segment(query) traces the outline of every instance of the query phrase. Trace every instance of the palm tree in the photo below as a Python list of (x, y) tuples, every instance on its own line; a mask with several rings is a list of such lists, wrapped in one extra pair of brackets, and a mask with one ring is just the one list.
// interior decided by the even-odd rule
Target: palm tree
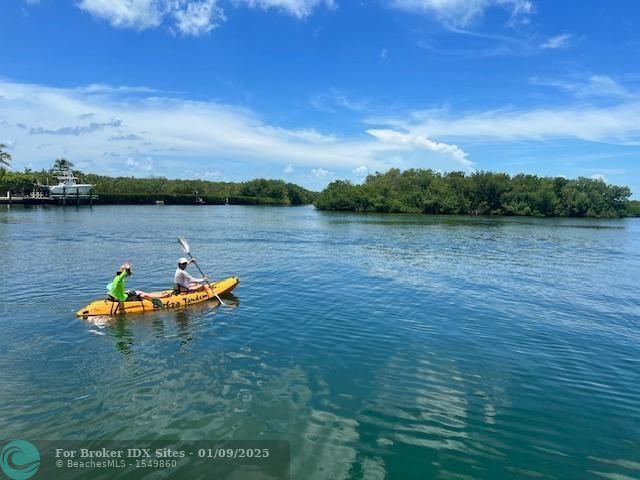
[(50, 171), (61, 171), (68, 170), (72, 169), (73, 165), (74, 164), (70, 161), (69, 161), (64, 158), (59, 158), (55, 160), (53, 167)]
[(11, 158), (12, 158), (10, 154), (4, 150), (8, 147), (4, 144), (0, 144), (0, 168), (6, 167), (10, 167)]

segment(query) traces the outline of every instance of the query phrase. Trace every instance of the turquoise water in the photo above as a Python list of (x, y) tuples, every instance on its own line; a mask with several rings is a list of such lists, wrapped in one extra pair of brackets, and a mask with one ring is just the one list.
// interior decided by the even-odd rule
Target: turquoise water
[[(607, 220), (401, 216), (319, 212), (311, 208), (242, 207), (98, 206), (91, 209), (1, 207), (0, 212), (0, 248), (5, 282), (0, 301), (3, 341), (0, 350), (0, 438), (51, 439), (285, 439), (291, 441), (293, 479), (521, 479), (640, 479), (640, 220)], [(213, 302), (174, 312), (162, 312), (90, 322), (74, 317), (74, 312), (102, 294), (118, 266), (127, 258), (135, 265), (128, 287), (149, 291), (169, 287), (180, 251), (176, 236), (186, 236), (196, 257), (211, 279), (236, 274), (242, 281), (229, 300), (236, 306), (216, 308)]]

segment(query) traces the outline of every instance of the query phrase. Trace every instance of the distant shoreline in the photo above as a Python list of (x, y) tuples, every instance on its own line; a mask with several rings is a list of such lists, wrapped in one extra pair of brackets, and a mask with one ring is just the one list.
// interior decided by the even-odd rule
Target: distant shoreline
[(95, 194), (78, 196), (71, 194), (65, 197), (59, 196), (52, 197), (42, 196), (0, 196), (0, 204), (19, 205), (84, 205), (155, 205), (214, 206), (237, 205), (293, 206), (310, 205), (309, 203), (303, 204), (294, 204), (279, 199), (267, 197), (224, 197), (162, 194), (153, 195), (141, 194)]
[(629, 188), (587, 178), (570, 179), (522, 174), (512, 176), (504, 173), (478, 172), (468, 175), (462, 172), (451, 172), (444, 174), (430, 170), (412, 169), (404, 171), (391, 169), (385, 173), (369, 174), (361, 185), (346, 181), (334, 180), (321, 192), (314, 192), (286, 181), (261, 178), (238, 183), (197, 180), (172, 180), (161, 177), (142, 178), (102, 176), (73, 171), (74, 177), (81, 177), (88, 186), (92, 186), (91, 195), (78, 196), (71, 193), (65, 197), (52, 198), (53, 188), (48, 186), (51, 171), (0, 172), (0, 194), (11, 191), (15, 198), (0, 197), (0, 204), (12, 203), (57, 205), (61, 204), (184, 205), (313, 205), (320, 210), (390, 213), (407, 213), (472, 216), (502, 216), (592, 218), (640, 217), (640, 201), (630, 200), (631, 192)]
[[(279, 202), (275, 199), (262, 198), (247, 199), (243, 202), (212, 202), (198, 203), (184, 199), (164, 200), (126, 201), (116, 201), (106, 200), (101, 196), (95, 195), (91, 202), (87, 196), (80, 198), (79, 203), (75, 197), (69, 196), (64, 204), (62, 198), (51, 199), (47, 198), (31, 198), (13, 197), (10, 203), (6, 197), (0, 197), (0, 205), (33, 206), (74, 206), (78, 205), (87, 206), (111, 206), (115, 205), (124, 206), (192, 206), (196, 207), (203, 206), (262, 206), (295, 207), (314, 206), (317, 210), (329, 213), (352, 213), (357, 214), (412, 215), (435, 216), (494, 218), (568, 218), (604, 219), (640, 218), (640, 201), (630, 201), (628, 212), (624, 217), (585, 217), (554, 215), (529, 215), (495, 214), (453, 213), (429, 213), (407, 212), (386, 212), (319, 209), (312, 204), (295, 204)], [(158, 197), (167, 197), (162, 195)]]

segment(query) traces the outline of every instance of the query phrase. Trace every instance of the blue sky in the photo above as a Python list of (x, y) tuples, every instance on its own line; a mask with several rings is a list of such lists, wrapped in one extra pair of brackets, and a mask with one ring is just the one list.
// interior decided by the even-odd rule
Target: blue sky
[(629, 185), (638, 199), (640, 192), (640, 2), (587, 0), (577, 3), (546, 0), (26, 0), (6, 0), (0, 20), (0, 142), (8, 144), (15, 169), (48, 167), (60, 155), (71, 160), (82, 170), (106, 174), (237, 181), (259, 177), (280, 178), (318, 190), (334, 179), (362, 180), (368, 173), (393, 167), (472, 171), (481, 170), (602, 178), (612, 183)]

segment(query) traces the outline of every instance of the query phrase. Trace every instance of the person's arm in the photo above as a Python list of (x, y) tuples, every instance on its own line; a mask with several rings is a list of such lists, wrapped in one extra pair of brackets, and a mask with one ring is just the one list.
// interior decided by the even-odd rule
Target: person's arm
[(125, 261), (120, 268), (123, 271), (115, 277), (114, 282), (114, 286), (118, 286), (118, 288), (121, 284), (123, 289), (124, 287), (124, 282), (129, 273), (129, 269), (132, 267), (128, 261)]
[[(205, 276), (201, 278), (195, 278), (191, 277), (191, 281), (195, 283), (198, 283), (203, 284), (208, 282), (208, 278), (205, 274)], [(191, 257), (189, 261), (189, 265), (191, 263), (197, 263), (195, 257)]]
[(114, 286), (118, 286), (123, 285), (125, 280), (127, 276), (127, 272), (128, 271), (124, 270), (114, 278)]
[(191, 276), (188, 272), (184, 271), (184, 273), (188, 281), (192, 283), (206, 283), (208, 280), (206, 276), (202, 278), (196, 278)]
[(126, 297), (125, 288), (125, 280), (128, 275), (127, 271), (125, 268), (121, 273), (117, 274), (111, 283), (107, 285), (107, 289), (110, 295), (119, 300), (123, 302)]

